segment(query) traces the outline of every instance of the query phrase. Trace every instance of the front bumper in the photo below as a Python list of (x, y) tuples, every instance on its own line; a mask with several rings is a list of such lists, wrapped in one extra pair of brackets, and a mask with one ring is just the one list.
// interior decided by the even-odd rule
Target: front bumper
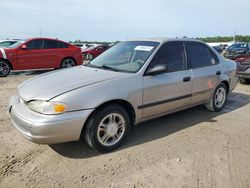
[(57, 115), (45, 115), (34, 112), (29, 109), (26, 105), (19, 101), (18, 96), (12, 96), (10, 100), (9, 107), (9, 114), (12, 122), (15, 127), (29, 140), (35, 143), (44, 144), (50, 144), (71, 141), (79, 140), (83, 126), (86, 120), (89, 115), (93, 110), (84, 110), (72, 112), (69, 112)]

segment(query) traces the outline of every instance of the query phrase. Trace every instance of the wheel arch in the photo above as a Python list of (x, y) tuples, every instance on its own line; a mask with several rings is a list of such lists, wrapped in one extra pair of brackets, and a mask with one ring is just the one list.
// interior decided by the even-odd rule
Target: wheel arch
[(105, 106), (114, 105), (118, 105), (124, 108), (128, 114), (130, 119), (130, 122), (133, 127), (134, 123), (135, 125), (136, 115), (133, 105), (132, 107), (132, 104), (125, 100), (121, 99), (115, 99), (113, 100), (107, 101), (101, 104), (91, 113), (90, 114), (84, 124), (81, 132), (81, 139), (84, 135), (84, 131), (85, 132), (86, 125), (92, 116), (99, 110), (105, 107)]
[(227, 90), (227, 94), (228, 94), (230, 90), (230, 86), (228, 81), (227, 80), (223, 80), (221, 83), (225, 84)]
[(77, 63), (76, 65), (76, 59), (72, 56), (67, 56), (63, 58), (62, 58), (60, 62), (60, 67), (62, 63), (65, 59), (69, 59), (68, 58), (73, 60), (75, 64), (76, 67)]
[(0, 58), (0, 60), (6, 61), (10, 66), (11, 70), (13, 70), (13, 65), (12, 64), (8, 59)]

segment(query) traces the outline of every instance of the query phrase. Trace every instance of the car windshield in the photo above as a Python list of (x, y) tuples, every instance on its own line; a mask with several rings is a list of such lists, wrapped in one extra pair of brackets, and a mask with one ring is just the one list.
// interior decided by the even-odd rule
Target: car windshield
[(7, 48), (15, 48), (19, 46), (25, 42), (27, 41), (25, 40), (22, 40), (18, 41), (12, 45)]
[(0, 47), (7, 47), (15, 43), (15, 41), (2, 41), (4, 42), (0, 42)]
[(228, 48), (246, 48), (247, 46), (247, 44), (243, 43), (235, 43), (237, 44), (233, 44)]
[(144, 41), (128, 41), (126, 42), (121, 42), (111, 48), (87, 64), (87, 66), (97, 67), (98, 68), (109, 69), (114, 71), (123, 72), (129, 72), (133, 73), (139, 71), (140, 69), (159, 44), (158, 42)]

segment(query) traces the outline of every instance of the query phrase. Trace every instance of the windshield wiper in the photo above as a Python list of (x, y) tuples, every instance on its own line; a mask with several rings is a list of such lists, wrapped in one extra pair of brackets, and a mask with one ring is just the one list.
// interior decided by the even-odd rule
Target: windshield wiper
[(111, 70), (117, 72), (127, 72), (129, 71), (123, 70), (122, 70), (112, 67), (108, 65), (104, 65), (106, 64), (100, 66), (94, 65), (89, 63), (87, 64), (82, 65), (84, 66), (96, 68), (105, 69)]
[(118, 69), (115, 68), (107, 65), (102, 65), (102, 69), (103, 68), (111, 70), (118, 72)]
[(91, 67), (96, 68), (102, 68), (99, 66), (88, 63), (87, 64), (83, 64), (83, 66)]

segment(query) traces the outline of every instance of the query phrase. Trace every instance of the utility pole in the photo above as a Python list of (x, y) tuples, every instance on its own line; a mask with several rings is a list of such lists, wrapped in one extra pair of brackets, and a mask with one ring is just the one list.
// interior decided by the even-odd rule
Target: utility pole
[(236, 31), (234, 31), (234, 43), (236, 43)]
[(42, 35), (42, 30), (43, 29), (39, 28), (40, 38)]

